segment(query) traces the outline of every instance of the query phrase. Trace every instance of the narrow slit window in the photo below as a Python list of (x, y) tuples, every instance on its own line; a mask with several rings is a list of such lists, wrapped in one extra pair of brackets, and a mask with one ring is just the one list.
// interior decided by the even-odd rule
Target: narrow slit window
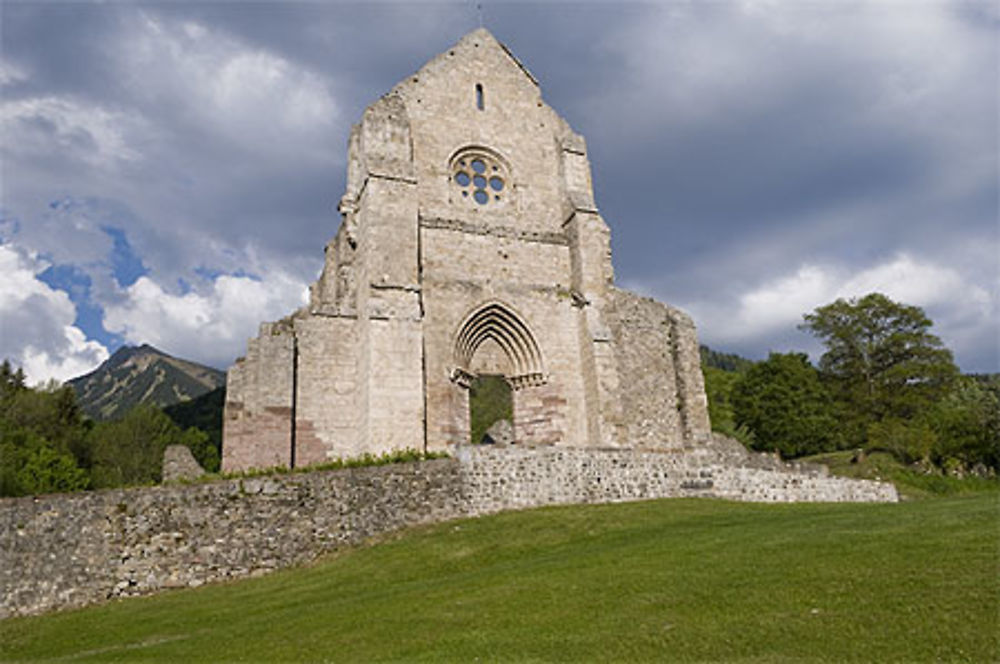
[(484, 100), (484, 93), (482, 84), (477, 83), (475, 87), (476, 95), (476, 103), (477, 107), (480, 111), (484, 110), (485, 105)]

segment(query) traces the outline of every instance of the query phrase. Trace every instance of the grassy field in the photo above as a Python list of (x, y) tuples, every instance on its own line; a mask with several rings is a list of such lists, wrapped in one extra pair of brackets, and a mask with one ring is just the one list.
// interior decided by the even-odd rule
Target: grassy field
[(1000, 657), (998, 637), (998, 493), (991, 492), (890, 505), (756, 505), (707, 500), (667, 500), (615, 505), (550, 508), (414, 529), (393, 539), (346, 551), (308, 568), (281, 572), (259, 579), (118, 602), (89, 609), (0, 623), (0, 656), (3, 660), (118, 661), (585, 661), (997, 661)]

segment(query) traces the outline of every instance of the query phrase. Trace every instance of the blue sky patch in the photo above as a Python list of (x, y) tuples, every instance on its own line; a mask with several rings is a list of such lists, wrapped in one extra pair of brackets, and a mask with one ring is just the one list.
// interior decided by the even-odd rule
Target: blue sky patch
[(36, 277), (51, 288), (66, 292), (76, 309), (74, 324), (90, 339), (96, 340), (111, 349), (121, 345), (124, 341), (121, 336), (107, 331), (103, 326), (103, 309), (91, 300), (91, 278), (81, 269), (73, 265), (52, 265)]
[(114, 245), (109, 258), (114, 277), (121, 287), (126, 288), (132, 285), (142, 276), (148, 273), (148, 269), (144, 266), (140, 257), (135, 253), (130, 244), (123, 229), (110, 226), (102, 226), (101, 230), (112, 238)]
[(247, 272), (241, 269), (233, 272), (227, 272), (211, 268), (204, 266), (200, 266), (193, 271), (200, 277), (208, 281), (214, 282), (219, 277), (224, 275), (239, 278), (246, 278), (260, 283), (263, 279), (258, 275)]

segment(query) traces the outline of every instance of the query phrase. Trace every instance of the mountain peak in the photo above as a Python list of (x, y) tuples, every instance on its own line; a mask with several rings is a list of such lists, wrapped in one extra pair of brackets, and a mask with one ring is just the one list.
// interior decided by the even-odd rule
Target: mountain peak
[(225, 384), (225, 374), (215, 369), (169, 355), (144, 342), (138, 346), (122, 346), (94, 371), (66, 382), (75, 390), (82, 410), (94, 419), (108, 419), (118, 417), (136, 405), (147, 403), (160, 407), (191, 400)]

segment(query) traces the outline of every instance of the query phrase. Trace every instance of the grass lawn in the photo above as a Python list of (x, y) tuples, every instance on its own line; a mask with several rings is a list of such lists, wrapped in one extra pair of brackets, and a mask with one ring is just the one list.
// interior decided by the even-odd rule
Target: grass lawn
[(630, 504), (549, 508), (418, 528), (374, 545), (347, 550), (316, 565), (243, 582), (168, 593), (76, 611), (0, 622), (0, 656), (3, 660), (120, 661), (535, 661), (961, 661), (988, 662), (1000, 660), (997, 491), (887, 505), (757, 505), (708, 500), (664, 500)]

